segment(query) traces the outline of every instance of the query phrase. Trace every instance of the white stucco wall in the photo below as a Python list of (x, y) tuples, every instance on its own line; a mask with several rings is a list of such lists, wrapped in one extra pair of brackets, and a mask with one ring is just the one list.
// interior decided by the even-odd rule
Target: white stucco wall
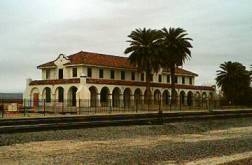
[[(99, 79), (99, 70), (102, 69), (103, 69), (103, 79), (110, 79), (110, 71), (113, 70), (114, 70), (115, 77), (114, 80), (121, 80), (121, 73), (122, 69), (105, 68), (101, 67), (94, 67), (82, 66), (75, 66), (77, 69), (77, 79), (79, 77), (83, 74), (87, 75), (87, 68), (92, 68), (92, 78), (97, 79)], [(50, 69), (50, 76), (49, 80), (56, 79), (58, 79), (58, 70), (62, 68), (64, 76), (63, 74), (64, 79), (67, 79), (76, 78), (76, 77), (73, 77), (72, 73), (72, 69), (75, 67), (73, 66), (66, 67), (61, 65), (55, 69)], [(190, 77), (192, 77), (192, 85), (194, 85), (195, 79), (194, 81), (194, 77), (185, 75), (177, 75), (178, 80), (178, 84), (182, 84), (182, 77), (185, 77), (185, 85), (190, 85), (189, 80)], [(131, 74), (132, 70), (122, 70), (125, 71), (125, 80), (131, 81)], [(168, 73), (162, 73), (162, 82), (160, 83), (167, 83), (167, 76), (171, 76), (166, 74)], [(139, 73), (135, 71), (135, 80), (133, 81), (141, 81), (141, 73)], [(153, 82), (159, 82), (158, 79), (160, 73), (154, 73), (153, 76)], [(45, 80), (46, 78), (46, 69), (42, 69), (42, 80)], [(170, 79), (170, 84), (171, 82), (171, 77)]]
[[(119, 88), (122, 94), (124, 93), (125, 89), (129, 88), (131, 92), (132, 98), (136, 89), (140, 89), (143, 96), (146, 88), (145, 86), (127, 86), (118, 84), (116, 85), (94, 84), (86, 84), (85, 78), (82, 77), (80, 83), (65, 84), (49, 85), (29, 85), (31, 80), (27, 80), (27, 84), (26, 89), (24, 93), (24, 99), (28, 99), (32, 100), (34, 92), (39, 94), (39, 99), (45, 99), (43, 93), (46, 87), (51, 90), (51, 100), (57, 100), (57, 89), (61, 86), (64, 90), (64, 99), (70, 99), (69, 92), (72, 86), (77, 87), (77, 96), (76, 94), (77, 99), (90, 99), (90, 93), (89, 88), (93, 86), (97, 89), (98, 95), (103, 87), (108, 87), (110, 95), (115, 88)], [(125, 71), (125, 80), (131, 81), (131, 74), (132, 70), (117, 69), (104, 67), (90, 66), (80, 65), (70, 66), (64, 65), (70, 62), (69, 61), (66, 56), (60, 55), (55, 61), (56, 68), (51, 68), (50, 73), (49, 80), (58, 79), (58, 70), (63, 69), (63, 79), (79, 78), (83, 75), (87, 75), (87, 69), (88, 67), (92, 68), (92, 79), (99, 79), (99, 68), (103, 69), (103, 79), (110, 79), (110, 71), (113, 69), (115, 74), (114, 80), (121, 80), (121, 70)], [(201, 96), (205, 92), (208, 97), (210, 93), (214, 93), (213, 91), (205, 90), (200, 91), (198, 90), (180, 89), (176, 89), (178, 95), (182, 91), (184, 91), (186, 95), (191, 91), (195, 96), (198, 92)], [(158, 80), (159, 74), (162, 74), (162, 83), (167, 83), (167, 79), (168, 73), (160, 71), (159, 73), (153, 75), (153, 82), (159, 82)], [(189, 85), (189, 75), (177, 75), (178, 79), (178, 84), (182, 84), (182, 76), (186, 77), (184, 85)], [(170, 94), (172, 89), (166, 88), (161, 88), (151, 87), (152, 95), (153, 95), (155, 90), (159, 90), (161, 94), (167, 90)], [(141, 81), (141, 73), (135, 72), (135, 81)], [(73, 77), (72, 72), (72, 67), (77, 67), (77, 77)], [(42, 80), (46, 80), (46, 68), (42, 70)], [(194, 77), (192, 77), (192, 84), (194, 84)], [(170, 81), (171, 84), (171, 78)]]

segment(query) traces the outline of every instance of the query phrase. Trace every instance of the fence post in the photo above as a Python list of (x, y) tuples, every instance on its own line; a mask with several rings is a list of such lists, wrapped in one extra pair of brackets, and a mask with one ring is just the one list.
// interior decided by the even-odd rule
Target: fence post
[(2, 118), (4, 118), (4, 110), (5, 112), (3, 101), (2, 103)]
[(46, 110), (45, 103), (45, 99), (43, 99), (43, 107), (44, 115), (45, 117)]
[(62, 102), (62, 115), (64, 112), (64, 99)]
[[(95, 100), (94, 103), (95, 101), (94, 107), (95, 105), (95, 113), (96, 115), (97, 107), (97, 99), (95, 99)], [(90, 101), (91, 103), (91, 100)], [(91, 104), (92, 106), (92, 103)], [(90, 107), (91, 107), (91, 106), (90, 105)]]
[(149, 113), (150, 100), (151, 102), (150, 98), (151, 99), (149, 95), (147, 99), (148, 101), (147, 106), (147, 110)]
[[(24, 102), (24, 117), (26, 112), (26, 106)], [(29, 101), (28, 99), (29, 103), (31, 103), (30, 100)], [(26, 102), (25, 98), (24, 101), (25, 102)], [(31, 107), (31, 104), (30, 105)]]
[(204, 99), (202, 95), (202, 109), (205, 109), (207, 107), (204, 107)]
[(159, 113), (162, 113), (161, 106), (161, 99), (159, 97)]
[(77, 111), (78, 109), (78, 113), (80, 116), (80, 112), (81, 106), (80, 108), (81, 104), (81, 101), (79, 97), (78, 103), (79, 105)]
[(54, 114), (56, 114), (56, 98), (55, 100), (54, 98), (53, 103)]
[(138, 101), (137, 99), (135, 103), (136, 109), (136, 114), (138, 111)]
[(170, 111), (172, 111), (172, 96), (169, 95), (168, 97), (169, 99), (169, 103)]
[(112, 113), (112, 103), (111, 99), (109, 99), (109, 103), (110, 113)]
[(182, 111), (181, 107), (182, 108), (181, 106), (182, 100), (179, 96), (179, 110)]
[(208, 105), (210, 113), (212, 111), (213, 105), (212, 107), (213, 100), (211, 99), (209, 99), (208, 103), (210, 105)]

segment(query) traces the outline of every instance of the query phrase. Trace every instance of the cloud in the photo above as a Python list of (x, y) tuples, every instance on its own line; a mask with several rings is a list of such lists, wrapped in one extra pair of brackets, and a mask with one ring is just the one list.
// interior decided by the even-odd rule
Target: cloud
[(68, 0), (40, 0), (32, 2), (28, 0), (19, 1), (15, 0), (10, 1), (2, 0), (0, 4), (1, 9), (0, 14), (0, 70), (0, 92), (17, 91), (22, 91), (25, 86), (25, 78), (30, 77), (36, 79), (40, 78), (39, 72), (36, 68), (37, 65), (52, 60), (60, 53), (69, 54), (83, 50), (118, 55), (124, 56), (123, 51), (129, 45), (124, 41), (128, 40), (127, 35), (134, 29), (140, 27), (161, 28), (165, 26), (181, 27), (186, 29), (193, 40), (192, 59), (186, 63), (185, 68), (197, 72), (200, 76), (198, 79), (198, 84), (215, 83), (214, 79), (216, 71), (220, 63), (230, 60), (235, 61), (239, 61), (247, 65), (251, 64), (252, 58), (251, 54), (252, 50), (251, 40), (252, 36), (252, 13), (250, 9), (252, 2), (248, 0), (237, 1), (213, 0), (200, 1), (196, 0), (179, 0), (175, 1), (167, 0), (158, 0), (154, 1), (148, 0), (124, 0), (120, 1), (116, 0), (76, 0), (72, 1)]

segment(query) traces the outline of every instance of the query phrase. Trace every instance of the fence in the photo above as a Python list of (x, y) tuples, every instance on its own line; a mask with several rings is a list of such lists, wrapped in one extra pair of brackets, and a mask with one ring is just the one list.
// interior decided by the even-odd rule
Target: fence
[[(123, 99), (84, 100), (77, 99), (71, 100), (44, 100), (46, 99), (38, 100), (31, 100), (27, 99), (21, 100), (0, 100), (0, 112), (4, 117), (4, 114), (13, 113), (17, 113), (22, 114), (25, 116), (28, 114), (40, 114), (44, 115), (57, 114), (91, 114), (102, 113), (106, 114), (115, 113), (133, 113), (154, 112), (185, 111), (207, 111), (216, 109), (220, 109), (229, 108), (221, 105), (219, 100), (202, 97), (189, 97), (191, 98), (183, 97), (184, 98), (178, 97), (174, 99), (174, 103), (171, 104), (171, 98), (170, 97), (163, 99), (156, 98), (150, 99), (136, 99), (132, 100), (127, 98)], [(16, 108), (11, 109), (10, 103)]]

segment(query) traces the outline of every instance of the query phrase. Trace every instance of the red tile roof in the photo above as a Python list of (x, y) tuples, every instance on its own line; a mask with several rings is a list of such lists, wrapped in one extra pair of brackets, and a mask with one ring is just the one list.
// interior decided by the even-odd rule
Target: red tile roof
[[(108, 67), (116, 68), (135, 69), (136, 69), (136, 67), (130, 64), (127, 57), (123, 57), (110, 55), (100, 54), (99, 53), (87, 52), (82, 51), (75, 54), (66, 57), (68, 57), (68, 58), (71, 62), (64, 65), (70, 65), (81, 64), (92, 65)], [(176, 74), (181, 74), (194, 76), (198, 76), (197, 74), (183, 69), (181, 68), (177, 68), (176, 70)], [(38, 66), (38, 68), (49, 67), (55, 67), (54, 61), (52, 61)]]
[[(194, 76), (198, 76), (198, 74), (192, 72), (181, 68), (176, 68), (176, 70), (175, 70), (177, 75), (187, 75)], [(167, 70), (163, 72), (167, 72), (170, 73), (170, 71), (169, 70)]]
[[(98, 79), (89, 79), (88, 77), (87, 82), (89, 84), (95, 84), (114, 85), (119, 85), (136, 86), (146, 86), (146, 82), (133, 81), (117, 80)], [(78, 78), (74, 78), (76, 79), (70, 79), (52, 80), (36, 80), (31, 82), (30, 85), (48, 85), (63, 84), (67, 84), (80, 83), (80, 79)], [(188, 85), (176, 84), (176, 88), (179, 89), (185, 89), (204, 90), (209, 90), (214, 91), (214, 88), (209, 86), (200, 86)], [(151, 87), (152, 87), (171, 88), (171, 84), (161, 83), (151, 83)]]

